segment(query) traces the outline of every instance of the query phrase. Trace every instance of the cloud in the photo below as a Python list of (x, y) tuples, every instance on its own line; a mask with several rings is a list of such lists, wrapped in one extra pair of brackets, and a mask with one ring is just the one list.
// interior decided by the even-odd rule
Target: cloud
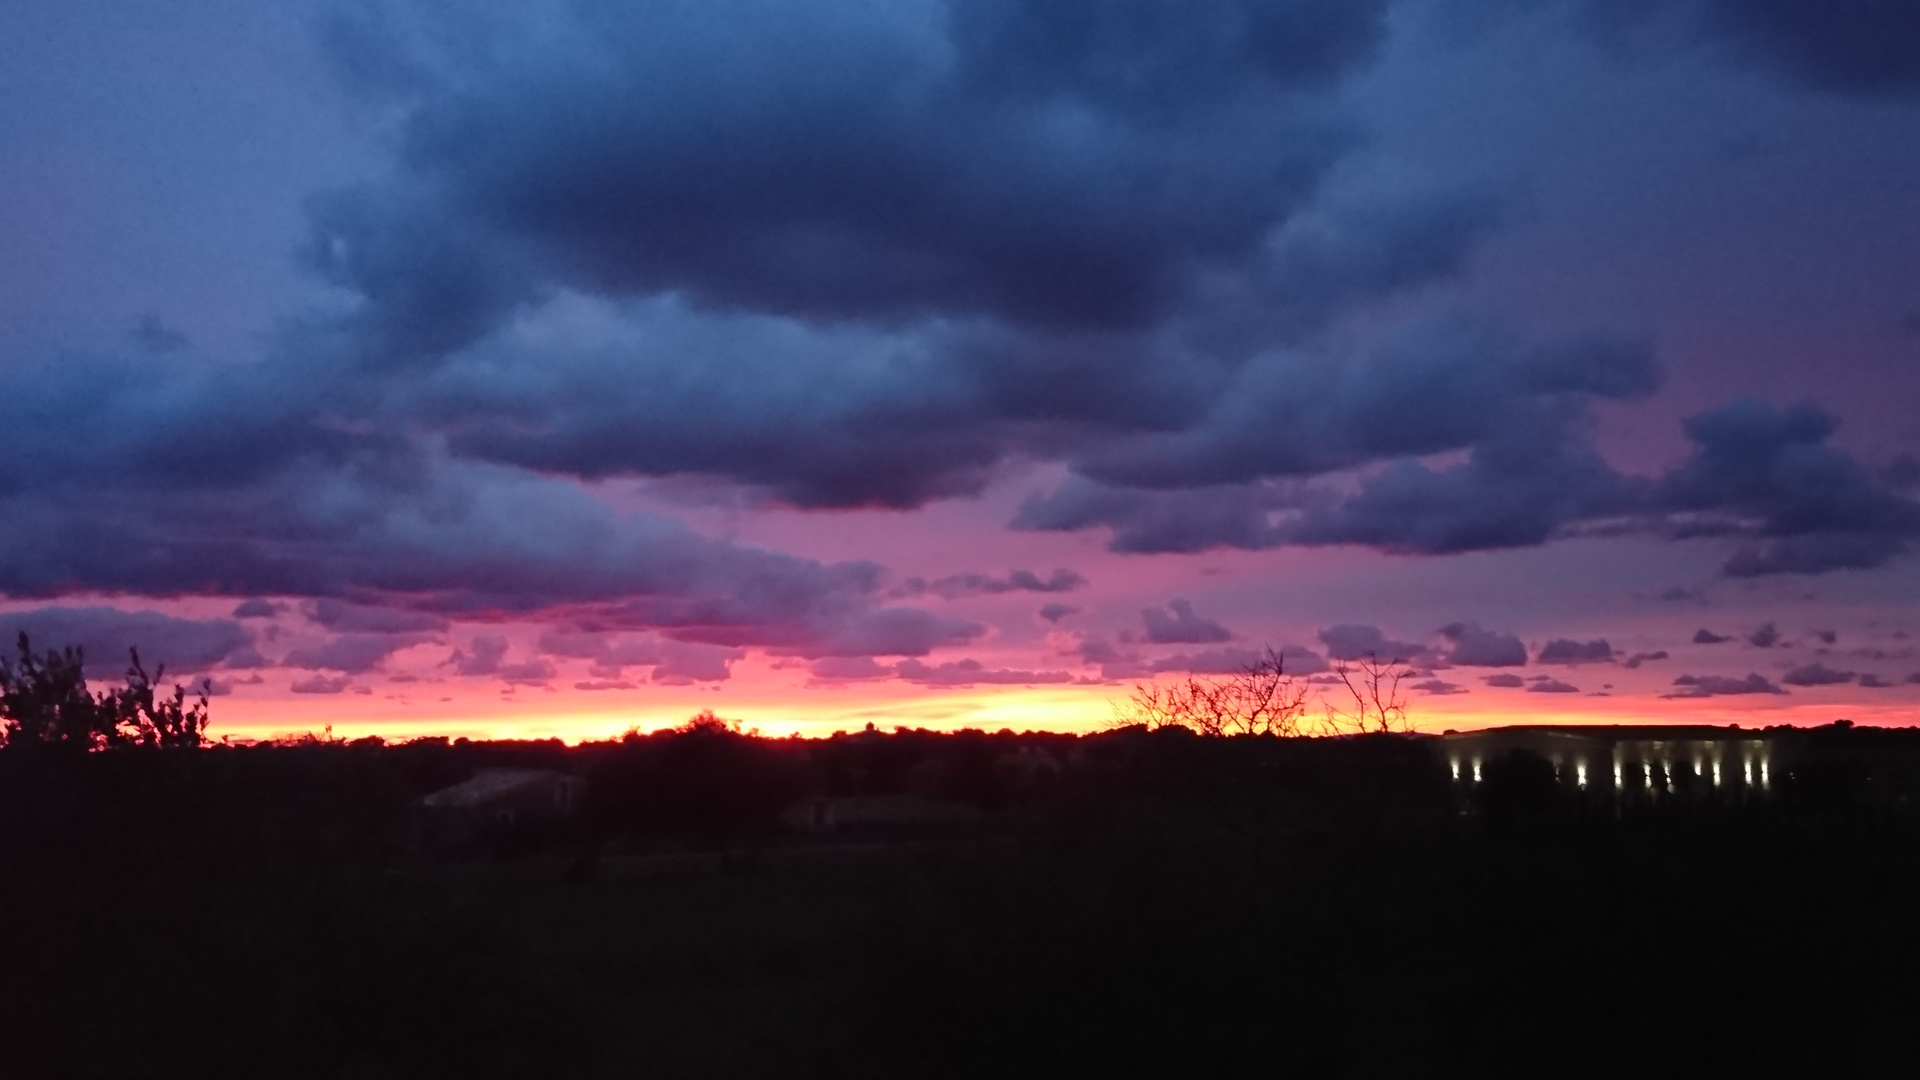
[(1198, 616), (1188, 600), (1177, 598), (1169, 602), (1166, 609), (1150, 608), (1141, 611), (1147, 641), (1156, 644), (1202, 644), (1223, 642), (1231, 639), (1234, 635), (1220, 623)]
[(511, 684), (544, 685), (557, 674), (555, 667), (549, 662), (538, 658), (515, 663), (499, 663), (492, 673), (505, 682)]
[[(1390, 336), (1341, 349), (1275, 351), (1252, 359), (1212, 402), (1208, 414), (1188, 430), (1122, 441), (1079, 462), (1082, 473), (1104, 484), (1163, 489), (1244, 483), (1265, 478), (1315, 476), (1364, 464), (1482, 446), (1496, 459), (1502, 447), (1521, 440), (1534, 449), (1559, 442), (1586, 399), (1645, 397), (1659, 382), (1650, 349), (1638, 342), (1595, 339), (1529, 344), (1481, 323), (1444, 320), (1411, 325)], [(1519, 462), (1489, 461), (1489, 465), (1509, 471)]]
[(1697, 697), (1762, 694), (1783, 694), (1787, 692), (1757, 673), (1751, 673), (1744, 678), (1737, 678), (1711, 675), (1705, 676), (1683, 675), (1675, 679), (1672, 685), (1678, 689), (1669, 697)]
[[(1383, 32), (1384, 0), (1273, 5), (1213, 0), (1172, 13), (1156, 3), (1008, 3), (752, 5), (723, 17), (705, 3), (536, 5), (486, 18), (415, 8), (408, 19), (336, 19), (331, 37), (338, 67), (356, 87), (401, 109), (406, 150), (395, 182), (336, 194), (317, 213), (314, 260), (337, 280), (380, 299), (386, 326), (439, 326), (442, 340), (519, 294), (512, 284), (536, 272), (582, 288), (641, 295), (677, 290), (704, 306), (790, 313), (816, 319), (899, 319), (931, 311), (1043, 326), (1124, 325), (1172, 304), (1203, 269), (1257, 260), (1265, 231), (1288, 216), (1341, 150), (1294, 102), (1369, 59)], [(449, 280), (427, 292), (435, 271)]]
[(1526, 681), (1518, 675), (1502, 673), (1483, 677), (1483, 681), (1487, 686), (1497, 688), (1519, 688), (1526, 685)]
[(1793, 686), (1822, 686), (1849, 683), (1855, 681), (1856, 673), (1837, 671), (1817, 662), (1791, 668), (1781, 679), (1782, 683)]
[(1885, 681), (1880, 675), (1873, 673), (1865, 673), (1859, 676), (1857, 685), (1863, 688), (1876, 689), (1884, 689), (1891, 688), (1897, 684)]
[(1664, 0), (1626, 4), (1607, 0), (1580, 0), (1596, 25), (1612, 30), (1649, 23), (1807, 87), (1847, 96), (1893, 96), (1920, 93), (1920, 20), (1903, 0)]
[(1410, 660), (1427, 652), (1423, 646), (1388, 639), (1380, 628), (1368, 625), (1340, 624), (1320, 629), (1318, 638), (1327, 649), (1328, 656), (1337, 660)]
[(273, 662), (251, 646), (243, 646), (226, 656), (224, 663), (225, 667), (238, 670), (255, 669), (273, 666)]
[(691, 645), (675, 642), (663, 643), (660, 660), (654, 665), (650, 677), (656, 683), (671, 685), (687, 685), (699, 682), (714, 682), (725, 681), (731, 677), (731, 664), (743, 656), (742, 650), (719, 647)]
[(1656, 650), (1658, 651), (1633, 653), (1622, 665), (1630, 670), (1637, 669), (1645, 663), (1670, 659), (1667, 650)]
[(1454, 623), (1442, 628), (1439, 632), (1452, 644), (1446, 658), (1448, 663), (1463, 666), (1494, 667), (1524, 666), (1527, 662), (1527, 649), (1517, 637), (1483, 629), (1477, 623)]
[(1745, 636), (1747, 643), (1756, 648), (1772, 648), (1780, 641), (1780, 635), (1775, 624), (1770, 622), (1763, 625)]
[(1920, 506), (1842, 451), (1827, 445), (1837, 423), (1810, 403), (1782, 409), (1746, 399), (1687, 419), (1684, 429), (1696, 448), (1691, 458), (1659, 481), (1654, 502), (1669, 512), (1692, 516), (1690, 529), (1719, 528), (1754, 538), (1728, 559), (1724, 570), (1734, 578), (1876, 567), (1906, 549), (1909, 538), (1920, 532)]
[(1432, 679), (1410, 685), (1411, 690), (1434, 695), (1449, 695), (1462, 694), (1470, 692), (1463, 687), (1437, 679)]
[(539, 636), (537, 649), (548, 655), (590, 660), (590, 673), (598, 678), (619, 680), (630, 666), (652, 667), (651, 678), (656, 683), (675, 685), (723, 681), (731, 677), (731, 664), (745, 656), (741, 649), (724, 646), (625, 636), (606, 632), (578, 631), (549, 628)]
[(466, 650), (456, 650), (444, 663), (452, 665), (459, 676), (483, 676), (496, 674), (509, 648), (509, 641), (502, 635), (478, 635), (471, 639)]
[(1579, 693), (1579, 688), (1563, 681), (1551, 679), (1547, 679), (1533, 682), (1526, 687), (1529, 693), (1552, 693), (1556, 694), (1569, 693)]
[[(1147, 666), (1153, 673), (1184, 672), (1205, 675), (1239, 674), (1263, 663), (1269, 658), (1265, 651), (1245, 648), (1227, 648), (1190, 654), (1182, 653), (1155, 660)], [(1284, 674), (1292, 676), (1308, 676), (1328, 671), (1330, 667), (1325, 657), (1304, 646), (1289, 644), (1274, 651), (1280, 656)]]
[(1691, 640), (1695, 644), (1719, 644), (1734, 640), (1731, 636), (1718, 634), (1706, 628), (1701, 628), (1695, 632)]
[(917, 577), (907, 579), (889, 593), (894, 596), (910, 596), (930, 594), (949, 599), (978, 594), (994, 595), (1017, 591), (1044, 593), (1065, 593), (1087, 585), (1085, 577), (1070, 569), (1058, 568), (1045, 579), (1028, 570), (1014, 570), (1002, 579), (976, 573), (962, 573), (928, 581)]
[(227, 619), (182, 619), (151, 610), (128, 611), (104, 606), (52, 607), (0, 613), (0, 646), (11, 650), (19, 633), (27, 633), (36, 651), (73, 646), (83, 649), (89, 677), (117, 675), (127, 667), (130, 649), (139, 649), (143, 664), (151, 671), (162, 665), (173, 671), (185, 673), (207, 669), (251, 646), (252, 636), (235, 621)]
[[(1507, 395), (1532, 384), (1538, 396), (1520, 395), (1485, 427), (1461, 428), (1416, 444), (1420, 453), (1465, 449), (1464, 459), (1440, 467), (1414, 454), (1416, 445), (1363, 447), (1339, 458), (1277, 458), (1264, 464), (1245, 440), (1223, 440), (1205, 468), (1177, 465), (1196, 454), (1193, 431), (1125, 444), (1131, 457), (1081, 462), (1093, 479), (1076, 477), (1020, 506), (1015, 528), (1067, 531), (1106, 526), (1113, 550), (1125, 552), (1200, 551), (1220, 547), (1256, 549), (1287, 545), (1360, 545), (1398, 554), (1441, 554), (1532, 546), (1583, 532), (1659, 531), (1672, 538), (1722, 537), (1738, 544), (1722, 568), (1732, 577), (1872, 568), (1905, 551), (1920, 528), (1920, 503), (1828, 442), (1835, 424), (1811, 405), (1781, 410), (1745, 400), (1691, 417), (1684, 424), (1695, 451), (1682, 465), (1651, 481), (1619, 474), (1591, 446), (1591, 401), (1599, 396), (1639, 396), (1654, 387), (1650, 366), (1619, 346), (1589, 354), (1616, 361), (1546, 367), (1531, 384), (1506, 363)], [(1472, 395), (1481, 391), (1425, 384), (1416, 378), (1393, 391), (1441, 414), (1481, 414), (1484, 404), (1464, 400), (1457, 410), (1438, 406), (1451, 392)], [(1309, 477), (1383, 459), (1385, 465), (1344, 482)], [(1474, 388), (1466, 362), (1439, 368)], [(1241, 407), (1246, 395), (1223, 394), (1224, 408)], [(1487, 377), (1499, 380), (1503, 363), (1487, 360)], [(1262, 430), (1276, 429), (1267, 410), (1257, 413)], [(1344, 426), (1367, 428), (1363, 417)]]
[(302, 612), (307, 618), (330, 630), (341, 632), (393, 634), (439, 633), (449, 628), (449, 620), (431, 613), (397, 610), (346, 603), (330, 597), (323, 597), (303, 605)]
[[(1620, 523), (1732, 537), (1735, 576), (1875, 566), (1905, 550), (1916, 530), (1912, 499), (1838, 450), (1802, 411), (1720, 410), (1688, 421), (1696, 459), (1654, 482), (1619, 475), (1592, 448), (1593, 405), (1652, 393), (1659, 373), (1647, 343), (1602, 336), (1537, 341), (1463, 318), (1400, 318), (1402, 298), (1458, 277), (1506, 218), (1501, 200), (1473, 190), (1360, 191), (1347, 177), (1365, 141), (1347, 114), (1346, 85), (1382, 53), (1389, 0), (1208, 0), (1175, 8), (1142, 0), (747, 4), (727, 14), (694, 0), (632, 6), (593, 1), (499, 6), (368, 4), (327, 23), (335, 67), (390, 123), (392, 155), (363, 184), (314, 197), (302, 259), (336, 291), (329, 311), (284, 320), (250, 363), (214, 364), (192, 353), (8, 358), (0, 389), (0, 592), (41, 599), (88, 594), (300, 598), (333, 633), (444, 633), (448, 622), (573, 621), (695, 644), (803, 657), (918, 656), (980, 640), (979, 623), (887, 603), (880, 566), (810, 560), (702, 535), (667, 516), (619, 511), (597, 480), (687, 476), (795, 507), (910, 506), (979, 492), (1007, 460), (1065, 463), (1070, 478), (1017, 511), (1017, 528), (1111, 530), (1111, 547), (1128, 553), (1347, 544), (1418, 555), (1530, 545)], [(1016, 573), (929, 581), (934, 595), (1069, 589), (1077, 578)], [(1797, 22), (1817, 42), (1841, 23)]]
[(1064, 671), (1026, 671), (1003, 669), (988, 669), (976, 660), (966, 659), (930, 665), (916, 659), (898, 661), (893, 669), (896, 676), (902, 680), (930, 687), (962, 687), (985, 684), (1008, 685), (1035, 685), (1069, 683), (1073, 675)]
[(285, 605), (275, 603), (262, 598), (250, 598), (237, 605), (232, 613), (232, 617), (237, 619), (256, 618), (271, 618), (285, 610)]
[(1571, 639), (1553, 639), (1541, 648), (1536, 658), (1537, 662), (1547, 664), (1575, 665), (1585, 663), (1610, 662), (1614, 657), (1614, 650), (1604, 638), (1581, 643)]
[(1039, 617), (1050, 623), (1056, 624), (1066, 617), (1080, 613), (1081, 609), (1075, 606), (1059, 602), (1049, 602), (1036, 611)]
[(812, 661), (807, 667), (814, 680), (825, 682), (884, 679), (894, 673), (891, 666), (881, 664), (869, 656), (855, 657), (829, 657)]
[(1111, 528), (1110, 550), (1131, 553), (1196, 552), (1224, 546), (1251, 549), (1271, 548), (1282, 538), (1271, 517), (1286, 500), (1273, 488), (1256, 485), (1213, 486), (1180, 491), (1144, 491), (1110, 487), (1074, 476), (1050, 493), (1036, 495), (1024, 501), (1009, 524), (1018, 531), (1074, 531), (1099, 526)]
[(288, 653), (283, 662), (285, 666), (315, 670), (333, 670), (353, 674), (360, 674), (374, 669), (394, 652), (435, 639), (424, 635), (372, 633), (350, 633), (331, 638), (318, 645), (295, 648)]
[(352, 684), (351, 676), (345, 675), (334, 677), (316, 674), (306, 679), (298, 680), (291, 684), (290, 689), (295, 694), (338, 694), (347, 690)]

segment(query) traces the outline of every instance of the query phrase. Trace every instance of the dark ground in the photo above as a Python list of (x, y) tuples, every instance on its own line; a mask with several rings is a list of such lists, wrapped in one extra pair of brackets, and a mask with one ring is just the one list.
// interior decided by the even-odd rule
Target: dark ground
[(1392, 751), (1313, 749), (1314, 760), (1240, 769), (1266, 751), (1211, 747), (1176, 769), (1135, 764), (1092, 796), (1001, 793), (987, 823), (961, 834), (868, 836), (801, 845), (716, 796), (703, 819), (698, 792), (622, 818), (604, 794), (618, 770), (575, 759), (598, 784), (592, 827), (511, 852), (423, 855), (406, 827), (408, 800), (472, 764), (443, 749), (311, 747), (0, 761), (1, 1073), (11, 1077), (563, 1077), (1380, 1076), (1503, 1074), (1916, 1076), (1920, 957), (1920, 825), (1903, 808), (1787, 794), (1774, 806), (1622, 816), (1462, 806)]

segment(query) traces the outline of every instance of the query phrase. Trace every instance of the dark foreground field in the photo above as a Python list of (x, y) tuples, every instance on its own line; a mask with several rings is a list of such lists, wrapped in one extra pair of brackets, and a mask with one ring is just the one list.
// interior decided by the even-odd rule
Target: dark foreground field
[(805, 841), (743, 827), (647, 836), (580, 833), (521, 853), (459, 858), (422, 855), (404, 828), (409, 787), (429, 782), (392, 751), (308, 750), (0, 765), (4, 813), (0, 1073), (22, 1077), (1335, 1076), (1495, 1074), (1916, 1075), (1920, 956), (1920, 828), (1900, 809), (1791, 801), (1738, 811), (1624, 817), (1467, 813), (1440, 798), (1349, 798), (1231, 780), (1048, 813), (1010, 804), (965, 832)]

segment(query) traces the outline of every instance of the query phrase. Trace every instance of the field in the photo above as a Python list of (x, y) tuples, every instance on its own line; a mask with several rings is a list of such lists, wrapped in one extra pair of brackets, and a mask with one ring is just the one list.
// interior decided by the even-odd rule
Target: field
[(1423, 1075), (1513, 1071), (1903, 1075), (1920, 1057), (1910, 1020), (1917, 998), (1920, 827), (1899, 808), (1789, 801), (1740, 811), (1598, 818), (1489, 816), (1457, 805), (1264, 787), (1227, 776), (1203, 789), (1066, 807), (1010, 804), (968, 830), (800, 839), (775, 831), (573, 836), (513, 855), (427, 857), (405, 842), (405, 748), (310, 748), (172, 760), (131, 755), (55, 766), (6, 760), (4, 1046), (19, 1076), (774, 1076)]

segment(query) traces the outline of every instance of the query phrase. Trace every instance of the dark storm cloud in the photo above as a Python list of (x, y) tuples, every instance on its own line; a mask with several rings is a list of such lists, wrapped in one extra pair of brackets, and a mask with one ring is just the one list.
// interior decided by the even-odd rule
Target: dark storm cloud
[(1422, 326), (1349, 355), (1277, 353), (1255, 359), (1207, 417), (1189, 431), (1127, 441), (1079, 462), (1084, 473), (1107, 484), (1144, 487), (1191, 487), (1281, 476), (1309, 476), (1375, 461), (1526, 440), (1537, 446), (1573, 420), (1579, 403), (1593, 397), (1634, 399), (1650, 393), (1658, 383), (1651, 352), (1643, 343), (1596, 339), (1527, 346), (1480, 325), (1447, 322)]
[(1685, 31), (1743, 58), (1814, 88), (1858, 95), (1910, 93), (1920, 89), (1920, 10), (1906, 0), (1628, 0), (1583, 0), (1614, 20), (1664, 16), (1676, 20)]
[(1585, 402), (1562, 396), (1537, 402), (1472, 446), (1464, 461), (1446, 467), (1402, 457), (1351, 486), (1263, 481), (1170, 491), (1117, 487), (1076, 478), (1023, 504), (1014, 527), (1063, 531), (1106, 526), (1116, 551), (1198, 551), (1218, 547), (1350, 544), (1407, 554), (1435, 554), (1529, 546), (1585, 529), (1606, 531), (1658, 530), (1676, 538), (1719, 537), (1742, 543), (1723, 567), (1733, 577), (1875, 567), (1906, 551), (1920, 530), (1920, 504), (1829, 442), (1835, 423), (1811, 405), (1782, 409), (1745, 400), (1694, 416), (1684, 426), (1695, 450), (1683, 464), (1651, 482), (1620, 474), (1592, 448)]
[[(659, 633), (682, 643), (810, 657), (913, 656), (979, 639), (980, 624), (885, 603), (878, 566), (822, 563), (703, 537), (661, 516), (616, 513), (577, 481), (630, 476), (706, 476), (797, 507), (906, 506), (979, 492), (1009, 458), (1067, 463), (1067, 483), (1022, 505), (1017, 528), (1110, 530), (1116, 551), (1152, 552), (1338, 543), (1431, 554), (1528, 545), (1622, 520), (1745, 543), (1726, 566), (1736, 576), (1874, 566), (1908, 547), (1916, 513), (1896, 483), (1827, 445), (1831, 424), (1748, 405), (1690, 421), (1696, 460), (1653, 484), (1616, 474), (1591, 446), (1593, 406), (1645, 397), (1659, 381), (1650, 347), (1606, 336), (1534, 341), (1469, 320), (1399, 319), (1394, 305), (1456, 278), (1507, 218), (1504, 200), (1476, 190), (1360, 190), (1344, 172), (1365, 139), (1347, 120), (1341, 84), (1380, 53), (1388, 0), (1013, 0), (623, 5), (592, 1), (472, 9), (372, 2), (328, 23), (338, 67), (392, 124), (397, 156), (365, 184), (312, 198), (304, 263), (338, 290), (328, 308), (285, 320), (257, 361), (211, 364), (187, 346), (125, 359), (65, 355), (9, 362), (0, 375), (0, 592), (41, 598), (86, 593), (303, 597), (335, 633), (436, 632), (446, 619), (527, 620)], [(959, 576), (928, 592), (1048, 591), (1065, 579)]]
[(1368, 64), (1383, 33), (1385, 2), (925, 3), (892, 4), (594, 5), (471, 12), (375, 3), (329, 25), (340, 68), (397, 123), (399, 155), (386, 180), (313, 198), (305, 264), (341, 290), (346, 314), (311, 313), (283, 322), (260, 361), (217, 366), (182, 348), (165, 360), (62, 356), (8, 366), (0, 397), (0, 590), (23, 597), (75, 593), (278, 595), (337, 601), (334, 630), (358, 634), (445, 619), (563, 615), (725, 648), (760, 646), (800, 656), (915, 655), (978, 637), (978, 623), (880, 605), (877, 566), (817, 563), (699, 537), (668, 519), (612, 512), (563, 477), (716, 475), (802, 506), (905, 505), (978, 490), (998, 462), (1196, 422), (1249, 357), (1322, 328), (1350, 308), (1455, 273), (1498, 214), (1477, 195), (1335, 199), (1323, 183), (1356, 143), (1332, 95), (1343, 75)]
[(1151, 608), (1142, 610), (1141, 614), (1145, 627), (1145, 641), (1156, 644), (1203, 644), (1223, 642), (1233, 638), (1232, 632), (1219, 623), (1198, 615), (1189, 600), (1177, 598), (1169, 602), (1166, 609)]
[(1542, 647), (1536, 657), (1537, 662), (1544, 664), (1559, 664), (1568, 665), (1607, 662), (1613, 659), (1614, 651), (1605, 638), (1584, 642), (1570, 639), (1554, 639)]
[(1693, 514), (1755, 538), (1753, 544), (1738, 551), (1725, 566), (1728, 573), (1739, 578), (1779, 572), (1817, 573), (1824, 570), (1875, 567), (1906, 548), (1910, 538), (1920, 533), (1920, 506), (1842, 451), (1827, 444), (1837, 423), (1811, 404), (1784, 409), (1744, 400), (1689, 418), (1684, 429), (1696, 448), (1691, 458), (1660, 481), (1654, 497), (1657, 506), (1670, 513)]
[[(1920, 13), (1906, 0), (1562, 0), (1558, 6), (1578, 12), (1585, 27), (1613, 46), (1639, 51), (1655, 46), (1703, 47), (1730, 60), (1766, 71), (1804, 87), (1850, 96), (1900, 95), (1920, 90)], [(1450, 0), (1453, 13), (1535, 12), (1553, 6), (1533, 0)]]
[[(363, 302), (343, 334), (365, 352), (421, 371), (405, 390), (406, 411), (445, 431), (457, 452), (536, 469), (587, 476), (705, 474), (753, 485), (797, 506), (906, 505), (975, 492), (1009, 452), (1087, 450), (1088, 469), (1118, 476), (1129, 470), (1123, 435), (1184, 428), (1203, 418), (1249, 358), (1301, 339), (1359, 306), (1455, 275), (1500, 218), (1498, 202), (1478, 193), (1415, 192), (1363, 199), (1323, 183), (1353, 148), (1333, 92), (1341, 76), (1369, 64), (1384, 33), (1385, 0), (1209, 0), (1201, 4), (922, 0), (897, 5), (752, 3), (721, 16), (707, 3), (582, 4), (486, 18), (390, 4), (335, 23), (330, 36), (347, 77), (398, 113), (405, 147), (392, 180), (314, 201), (311, 263)], [(1297, 361), (1255, 383), (1316, 415), (1323, 385), (1343, 400), (1367, 393)], [(554, 321), (623, 324), (629, 333), (559, 341)], [(1424, 447), (1435, 438), (1428, 423), (1373, 425)], [(1342, 461), (1393, 451), (1343, 445), (1329, 450)]]
[(911, 653), (979, 631), (964, 623), (911, 612), (888, 615), (875, 594), (879, 569), (868, 563), (825, 564), (701, 537), (668, 518), (616, 512), (577, 487), (515, 470), (454, 460), (395, 435), (356, 428), (328, 410), (352, 403), (352, 386), (328, 397), (332, 374), (324, 361), (274, 377), (271, 363), (220, 379), (185, 376), (168, 385), (147, 368), (76, 357), (62, 368), (6, 368), (0, 413), (9, 413), (0, 482), (0, 588), (14, 596), (56, 596), (87, 589), (162, 596), (189, 593), (308, 595), (315, 619), (338, 630), (439, 628), (448, 616), (495, 618), (570, 605), (613, 605), (609, 617), (701, 638), (726, 635), (736, 644), (837, 642), (901, 632)]
[[(366, 91), (385, 94), (404, 111), (403, 186), (337, 195), (318, 221), (317, 251), (364, 296), (407, 308), (397, 324), (419, 327), (444, 310), (450, 333), (467, 332), (476, 310), (513, 296), (516, 266), (593, 291), (638, 295), (677, 290), (705, 305), (831, 318), (974, 314), (1037, 325), (1131, 325), (1174, 302), (1201, 272), (1254, 259), (1265, 233), (1306, 195), (1340, 148), (1294, 101), (1369, 58), (1383, 31), (1384, 0), (1166, 3), (932, 2), (715, 5), (684, 0), (635, 8), (610, 2), (539, 6), (486, 18), (419, 7), (386, 9), (395, 17), (334, 24), (340, 67)], [(411, 293), (446, 270), (453, 296)], [(406, 248), (361, 257), (369, 242)]]
[(1474, 623), (1454, 623), (1442, 628), (1439, 632), (1451, 644), (1445, 660), (1449, 663), (1462, 666), (1495, 667), (1524, 666), (1527, 662), (1527, 651), (1524, 644), (1515, 636), (1487, 630)]
[(251, 645), (252, 636), (236, 622), (226, 619), (195, 620), (175, 617), (152, 611), (127, 611), (108, 607), (50, 607), (0, 614), (0, 645), (11, 655), (19, 634), (26, 633), (36, 651), (73, 646), (83, 649), (89, 677), (106, 677), (119, 674), (129, 664), (129, 649), (139, 649), (143, 664), (152, 672), (158, 664), (180, 673), (208, 668)]

